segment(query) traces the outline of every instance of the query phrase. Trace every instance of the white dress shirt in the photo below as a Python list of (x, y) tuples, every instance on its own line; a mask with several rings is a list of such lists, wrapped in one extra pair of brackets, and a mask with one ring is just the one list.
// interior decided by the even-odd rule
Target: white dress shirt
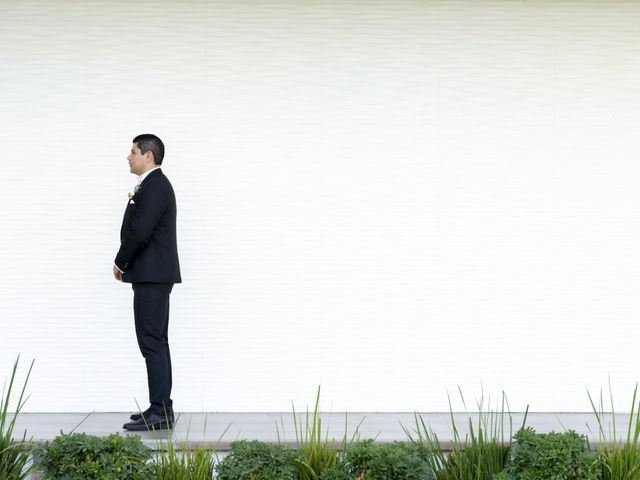
[(140, 185), (145, 178), (152, 172), (156, 170), (161, 168), (161, 166), (157, 166), (149, 170), (141, 175), (138, 176), (138, 181), (137, 185)]

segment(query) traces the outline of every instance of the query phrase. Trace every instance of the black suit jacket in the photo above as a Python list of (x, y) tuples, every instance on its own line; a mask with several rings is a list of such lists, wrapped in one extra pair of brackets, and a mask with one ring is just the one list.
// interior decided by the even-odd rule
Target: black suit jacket
[(181, 283), (181, 278), (177, 248), (176, 219), (177, 212), (175, 194), (169, 181), (159, 168), (152, 172), (144, 179), (132, 200), (127, 205), (124, 215), (121, 231), (121, 245), (115, 260), (115, 265), (125, 272), (122, 277), (124, 282), (133, 283), (149, 282), (154, 283)]

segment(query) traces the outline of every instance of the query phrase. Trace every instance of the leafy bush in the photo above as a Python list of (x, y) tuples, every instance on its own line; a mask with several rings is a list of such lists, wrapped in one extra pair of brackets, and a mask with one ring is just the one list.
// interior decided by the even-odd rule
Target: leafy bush
[(117, 434), (101, 437), (84, 434), (64, 434), (57, 437), (43, 447), (41, 465), (44, 470), (46, 479), (59, 480), (146, 480), (151, 478), (151, 466), (147, 463), (151, 456), (151, 450), (142, 444), (139, 436), (129, 436), (123, 437)]
[(295, 452), (280, 445), (271, 444), (255, 441), (238, 441), (231, 444), (230, 453), (215, 467), (218, 480), (298, 480), (297, 465), (299, 458)]
[(512, 447), (511, 458), (506, 470), (508, 474), (518, 480), (599, 480), (601, 476), (601, 467), (596, 453), (589, 450), (586, 438), (573, 431), (562, 433), (536, 434), (534, 429), (527, 427), (518, 431), (514, 437), (515, 441)]
[(8, 387), (3, 388), (3, 394), (0, 398), (0, 478), (4, 480), (21, 480), (27, 478), (30, 473), (33, 469), (33, 466), (29, 466), (29, 460), (33, 450), (33, 446), (31, 442), (26, 440), (26, 431), (21, 441), (16, 443), (13, 439), (13, 432), (17, 418), (26, 400), (25, 395), (26, 386), (33, 367), (33, 360), (22, 387), (13, 415), (9, 415), (9, 402), (11, 398), (19, 361), (19, 357), (15, 362), (12, 371)]
[(370, 440), (353, 444), (346, 452), (346, 460), (351, 474), (358, 479), (369, 480), (423, 480), (432, 477), (427, 464), (419, 453), (419, 446), (396, 442), (392, 444), (377, 444)]
[(513, 480), (513, 476), (512, 478), (507, 472), (504, 471), (494, 475), (492, 478), (492, 480)]
[(353, 480), (354, 477), (348, 473), (348, 466), (339, 460), (335, 465), (331, 467), (326, 469), (319, 475), (318, 480)]

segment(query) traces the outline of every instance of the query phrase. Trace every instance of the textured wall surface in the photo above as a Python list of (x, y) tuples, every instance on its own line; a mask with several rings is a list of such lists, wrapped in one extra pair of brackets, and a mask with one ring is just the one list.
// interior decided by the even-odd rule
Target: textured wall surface
[(178, 411), (280, 411), (312, 402), (316, 385), (322, 384), (325, 409), (360, 411), (447, 410), (447, 393), (461, 386), (469, 401), (483, 390), (495, 398), (505, 389), (513, 410), (590, 410), (585, 388), (597, 391), (610, 377), (623, 405), (637, 378), (640, 302), (640, 61), (640, 3), (615, 1), (380, 1), (230, 1), (122, 1), (0, 0), (0, 376), (6, 375), (15, 356), (36, 360), (27, 411), (126, 411), (146, 402), (146, 375), (134, 336), (131, 288), (114, 281), (111, 272), (127, 192), (135, 183), (125, 158), (136, 133), (156, 132), (167, 144), (164, 170), (177, 190), (179, 241), (184, 283), (173, 290), (170, 333), (174, 363), (174, 401)]

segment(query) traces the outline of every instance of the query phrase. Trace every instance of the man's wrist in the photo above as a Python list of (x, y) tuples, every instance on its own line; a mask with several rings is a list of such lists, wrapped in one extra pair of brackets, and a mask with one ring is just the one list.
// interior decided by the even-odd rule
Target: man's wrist
[(125, 272), (121, 269), (119, 268), (117, 264), (114, 263), (114, 267), (121, 273), (124, 274)]

